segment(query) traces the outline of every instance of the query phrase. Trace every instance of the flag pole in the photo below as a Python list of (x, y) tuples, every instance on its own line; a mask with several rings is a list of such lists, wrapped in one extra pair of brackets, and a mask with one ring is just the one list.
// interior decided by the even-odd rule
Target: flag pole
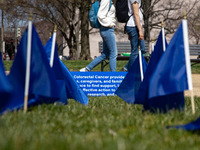
[(26, 113), (28, 108), (28, 100), (29, 88), (30, 74), (30, 70), (31, 54), (31, 50), (32, 34), (32, 13), (29, 14), (28, 30), (27, 48), (27, 54), (26, 69), (25, 85), (24, 100), (24, 113)]
[(52, 34), (53, 33), (49, 32), (49, 40), (51, 38)]
[(195, 109), (194, 96), (193, 90), (191, 90), (191, 103), (192, 109), (192, 113), (195, 114)]
[(188, 80), (187, 78), (188, 82), (188, 90), (192, 91), (191, 92), (191, 99), (192, 113), (195, 114), (195, 107), (194, 98), (193, 89), (192, 78), (191, 67), (190, 60), (189, 55), (190, 57), (189, 44), (188, 32), (187, 23), (187, 18), (185, 10), (184, 12), (183, 26), (184, 42), (185, 51), (186, 65), (187, 74)]
[(54, 59), (55, 48), (56, 38), (57, 26), (55, 25), (54, 29), (53, 38), (51, 50), (50, 64), (51, 67), (53, 67), (53, 63)]
[(141, 76), (141, 80), (142, 82), (144, 77), (143, 73), (143, 69), (142, 60), (142, 56), (140, 46), (138, 46), (139, 54), (139, 58), (140, 72)]
[(151, 42), (152, 43), (151, 46), (151, 54), (154, 50), (154, 46), (155, 46), (154, 42), (155, 42), (153, 38)]
[(161, 22), (162, 28), (162, 37), (163, 47), (163, 51), (165, 51), (166, 50), (165, 37), (164, 22), (163, 21)]

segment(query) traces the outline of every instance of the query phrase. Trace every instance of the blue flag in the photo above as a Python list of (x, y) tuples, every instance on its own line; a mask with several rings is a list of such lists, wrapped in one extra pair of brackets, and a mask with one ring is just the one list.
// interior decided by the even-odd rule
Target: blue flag
[[(5, 70), (3, 64), (2, 59), (0, 59), (0, 114), (3, 111), (7, 104), (8, 100), (10, 97), (12, 93), (13, 89), (5, 73)], [(1, 52), (0, 54), (0, 58), (2, 58), (1, 56)]]
[[(82, 104), (87, 105), (89, 102), (89, 98), (87, 96), (79, 86), (71, 74), (68, 69), (58, 57), (57, 48), (55, 45), (55, 51), (54, 58), (53, 69), (56, 74), (56, 78), (61, 78), (63, 79), (65, 84), (65, 88), (67, 93), (68, 98), (72, 98), (81, 103)], [(52, 36), (49, 40), (44, 47), (45, 50), (49, 60), (50, 60), (52, 44), (53, 36)]]
[[(115, 93), (117, 95), (121, 98), (128, 103), (133, 104), (135, 103), (135, 96), (137, 93), (140, 85), (142, 81), (141, 80), (141, 76), (139, 60), (139, 54), (138, 56), (134, 62), (131, 68), (127, 74), (118, 88)], [(147, 63), (143, 56), (144, 55), (140, 55), (142, 56), (142, 64), (143, 72), (145, 72), (147, 67)]]
[[(148, 96), (149, 82), (152, 75), (161, 57), (164, 52), (163, 45), (163, 38), (162, 29), (158, 37), (155, 47), (154, 46), (154, 51), (152, 52), (151, 57), (149, 63), (147, 67), (147, 69), (144, 75), (144, 79), (139, 88), (139, 90), (136, 96), (136, 100), (135, 103), (138, 104), (143, 104), (143, 106), (148, 99)], [(167, 44), (168, 45), (166, 40), (164, 37), (165, 41), (164, 41), (166, 46), (167, 48)]]
[(149, 89), (149, 98), (168, 95), (176, 93), (184, 92), (184, 90), (190, 89), (189, 84), (191, 88), (191, 81), (189, 81), (189, 73), (191, 77), (191, 75), (190, 60), (189, 60), (185, 58), (189, 58), (188, 56), (189, 52), (187, 53), (185, 52), (189, 51), (189, 45), (186, 47), (184, 42), (187, 42), (184, 37), (183, 34), (185, 32), (183, 27), (183, 23), (181, 23), (181, 24), (174, 35), (167, 48), (165, 52), (161, 58), (150, 80)]
[(189, 89), (188, 72), (188, 67), (191, 73), (190, 66), (186, 65), (188, 62), (186, 55), (186, 50), (190, 51), (188, 50), (190, 49), (185, 46), (185, 41), (183, 23), (182, 23), (177, 30), (172, 39), (165, 52), (160, 59), (158, 64), (154, 71), (155, 72), (152, 72), (149, 78), (148, 96), (145, 101), (144, 105), (144, 109), (147, 109), (155, 112), (156, 111), (166, 112), (169, 110), (174, 109), (183, 110), (185, 105), (184, 98), (184, 90), (185, 90)]
[[(148, 110), (152, 112), (166, 112), (169, 110), (178, 108), (182, 108), (184, 105), (184, 93), (177, 93), (175, 94), (162, 96), (151, 98), (148, 97), (148, 93), (150, 89), (149, 88), (149, 83), (153, 73), (154, 73), (155, 70), (164, 52), (164, 47), (167, 47), (168, 45), (163, 33), (162, 34), (163, 30), (162, 29), (158, 37), (156, 44), (152, 53), (151, 58), (144, 76), (144, 79), (140, 86), (139, 90), (136, 96), (136, 103), (139, 104), (143, 104), (144, 110)], [(164, 38), (164, 42), (163, 40)]]
[(167, 126), (167, 128), (171, 128), (182, 129), (189, 131), (196, 131), (200, 130), (200, 116), (198, 119), (194, 121), (184, 125), (177, 125), (171, 126)]
[[(59, 81), (57, 81), (55, 75), (53, 71), (50, 67), (49, 62), (44, 51), (44, 50), (43, 46), (35, 29), (32, 25), (31, 56), (30, 74), (29, 95), (28, 106), (34, 105), (42, 103), (51, 103), (57, 101), (59, 101), (66, 104), (67, 102), (67, 96), (65, 90), (64, 83), (63, 86), (59, 83), (58, 85)], [(22, 38), (18, 47), (18, 51), (17, 53), (11, 69), (10, 73), (8, 77), (14, 90), (12, 96), (9, 100), (8, 105), (3, 109), (5, 110), (9, 109), (10, 110), (18, 109), (22, 107), (24, 104), (24, 99), (25, 79), (26, 63), (27, 59), (26, 58), (27, 50), (28, 30), (26, 30), (22, 37)]]

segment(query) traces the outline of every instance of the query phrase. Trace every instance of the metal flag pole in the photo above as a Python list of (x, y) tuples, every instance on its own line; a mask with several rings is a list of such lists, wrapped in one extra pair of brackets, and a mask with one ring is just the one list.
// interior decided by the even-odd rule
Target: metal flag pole
[(141, 50), (139, 45), (138, 47), (139, 53), (139, 57), (140, 71), (141, 76), (141, 80), (142, 82), (144, 78), (143, 71), (142, 59), (142, 55)]
[(167, 50), (166, 49), (165, 36), (164, 24), (163, 20), (161, 23), (162, 27), (162, 37), (163, 47), (163, 51)]
[(54, 56), (55, 50), (56, 38), (57, 26), (55, 25), (54, 29), (53, 38), (51, 50), (50, 64), (51, 67), (53, 67)]
[(152, 45), (151, 43), (151, 54), (154, 50), (155, 42), (153, 38), (151, 41)]
[(29, 87), (30, 75), (30, 71), (31, 55), (31, 51), (32, 35), (32, 13), (29, 14), (28, 30), (27, 48), (27, 55), (26, 70), (25, 85), (24, 100), (24, 113), (26, 113), (28, 108), (28, 101)]
[(192, 80), (191, 65), (189, 55), (190, 57), (189, 45), (188, 30), (187, 23), (186, 12), (184, 12), (184, 18), (182, 22), (183, 24), (183, 28), (184, 44), (185, 54), (186, 64), (187, 76), (188, 80), (187, 78), (188, 82), (188, 90), (192, 91), (191, 92), (191, 99), (192, 113), (195, 114), (195, 105), (194, 100), (193, 87)]

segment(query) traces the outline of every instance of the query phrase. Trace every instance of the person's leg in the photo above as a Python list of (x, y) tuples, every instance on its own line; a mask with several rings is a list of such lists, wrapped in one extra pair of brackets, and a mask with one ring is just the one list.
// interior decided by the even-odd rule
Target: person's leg
[(139, 45), (138, 40), (138, 35), (139, 35), (137, 27), (128, 27), (127, 25), (126, 30), (127, 34), (128, 33), (131, 46), (131, 54), (128, 62), (124, 68), (129, 70), (131, 67), (136, 58), (137, 58), (138, 54), (138, 43)]
[[(101, 55), (93, 60), (90, 64), (86, 66), (86, 71), (90, 71), (109, 56), (109, 61), (110, 71), (116, 71), (116, 64), (117, 50), (115, 38), (114, 32), (114, 28), (110, 28), (104, 27), (101, 26), (100, 29), (100, 33), (103, 40), (103, 51), (102, 55)], [(85, 68), (83, 68), (84, 70), (85, 72)]]
[(117, 53), (117, 49), (115, 37), (114, 32), (114, 28), (107, 28), (107, 29), (101, 32), (101, 35), (104, 40), (106, 45), (107, 45), (109, 56), (109, 61), (110, 71), (112, 72), (116, 71), (116, 63)]
[(90, 64), (86, 66), (86, 68), (89, 72), (90, 71), (104, 60), (107, 58), (108, 58), (109, 54), (108, 40), (107, 36), (108, 38), (108, 34), (107, 34), (109, 29), (110, 28), (108, 28), (101, 26), (100, 29), (100, 34), (102, 38), (103, 42), (103, 51), (102, 55), (101, 55), (93, 60)]
[(89, 65), (86, 66), (86, 68), (89, 72), (90, 71), (104, 60), (107, 58), (108, 58), (109, 54), (108, 48), (106, 44), (104, 38), (103, 41), (103, 53), (92, 61)]

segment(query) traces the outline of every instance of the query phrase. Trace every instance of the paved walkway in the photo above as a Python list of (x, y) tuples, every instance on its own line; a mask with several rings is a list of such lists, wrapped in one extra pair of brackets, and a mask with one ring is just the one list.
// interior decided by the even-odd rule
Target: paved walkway
[[(200, 96), (200, 74), (192, 74), (193, 88), (194, 97), (195, 96)], [(190, 96), (191, 94), (190, 93), (192, 92), (188, 91), (185, 91), (185, 96)]]

